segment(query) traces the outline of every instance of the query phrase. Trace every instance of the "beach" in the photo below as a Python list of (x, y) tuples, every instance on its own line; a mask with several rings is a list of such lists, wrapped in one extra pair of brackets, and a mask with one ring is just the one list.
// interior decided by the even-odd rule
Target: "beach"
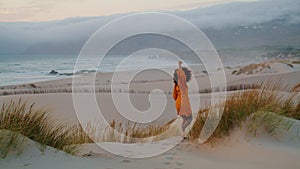
[[(180, 142), (177, 144), (175, 136), (156, 141), (144, 143), (157, 145), (163, 150), (176, 143), (176, 146), (167, 151), (154, 157), (139, 159), (122, 157), (111, 154), (95, 144), (89, 143), (80, 145), (80, 150), (75, 157), (50, 147), (41, 152), (33, 140), (28, 140), (28, 144), (20, 155), (13, 151), (5, 158), (0, 160), (1, 168), (127, 168), (221, 168), (298, 168), (300, 164), (297, 160), (300, 154), (299, 121), (295, 120), (289, 130), (282, 133), (278, 137), (273, 137), (262, 131), (254, 137), (241, 127), (236, 128), (227, 136), (213, 144), (209, 143), (199, 144), (197, 139)], [(0, 87), (0, 104), (13, 100), (17, 102), (20, 99), (36, 106), (46, 108), (54, 124), (63, 124), (67, 126), (79, 124), (79, 121), (86, 122), (95, 119), (90, 98), (95, 96), (102, 113), (108, 123), (115, 121), (126, 124), (128, 120), (118, 113), (112, 99), (112, 93), (118, 94), (118, 97), (129, 96), (133, 105), (141, 112), (150, 108), (149, 95), (153, 89), (160, 89), (164, 93), (151, 93), (155, 96), (164, 94), (167, 100), (165, 109), (159, 118), (151, 122), (150, 125), (162, 125), (176, 118), (174, 125), (179, 125), (172, 95), (173, 84), (171, 77), (164, 74), (156, 74), (150, 71), (141, 76), (137, 76), (130, 84), (129, 91), (124, 86), (126, 82), (115, 82), (116, 90), (111, 90), (113, 73), (91, 73), (79, 76), (83, 83), (72, 86), (72, 78), (63, 79)], [(269, 61), (255, 65), (230, 68), (222, 68), (218, 71), (224, 70), (227, 83), (227, 96), (248, 89), (256, 89), (265, 82), (270, 82), (278, 84), (280, 92), (290, 93), (294, 86), (300, 83), (300, 66), (292, 61)], [(190, 90), (191, 105), (198, 105), (192, 108), (195, 118), (199, 109), (209, 108), (213, 91), (215, 98), (221, 98), (226, 96), (221, 89), (210, 89), (209, 75), (195, 65), (194, 72), (194, 80), (200, 84), (198, 90)], [(72, 92), (72, 87), (75, 94), (81, 98), (87, 109), (84, 115), (76, 114)], [(119, 152), (134, 157), (136, 152), (132, 150), (126, 150), (126, 143), (118, 142), (103, 142), (104, 146), (120, 147)], [(95, 77), (95, 90), (90, 90), (88, 80), (91, 76)], [(121, 73), (123, 77), (135, 72), (125, 71)], [(141, 143), (133, 143), (142, 146), (148, 147)], [(199, 99), (201, 103), (192, 103)]]

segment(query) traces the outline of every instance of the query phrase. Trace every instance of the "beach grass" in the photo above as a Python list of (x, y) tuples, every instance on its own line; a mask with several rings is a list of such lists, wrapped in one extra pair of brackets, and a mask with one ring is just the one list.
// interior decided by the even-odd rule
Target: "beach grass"
[[(75, 154), (77, 147), (74, 143), (80, 143), (82, 138), (74, 134), (74, 127), (68, 127), (62, 124), (58, 125), (53, 125), (54, 123), (50, 118), (46, 109), (42, 108), (36, 109), (33, 104), (28, 104), (20, 99), (20, 100), (16, 102), (12, 101), (3, 104), (0, 111), (0, 130), (6, 130), (20, 134), (43, 145), (52, 147), (57, 149), (62, 150), (70, 154)], [(6, 136), (4, 135), (1, 139), (1, 147), (11, 147), (6, 145), (7, 141), (3, 141), (6, 139), (10, 140), (8, 142), (14, 143), (18, 142), (17, 137), (10, 135)]]
[(175, 127), (173, 125), (173, 131), (171, 126), (174, 121), (174, 119), (165, 124), (159, 125), (147, 125), (141, 124), (134, 122), (119, 122), (114, 120), (108, 124), (103, 122), (95, 121), (87, 123), (89, 124), (84, 125), (84, 129), (80, 127), (77, 128), (78, 131), (76, 140), (81, 140), (77, 144), (97, 142), (109, 142), (132, 143), (137, 143), (146, 142), (150, 140), (161, 140), (168, 137), (168, 136), (160, 134), (169, 129), (174, 132), (172, 134), (176, 135)]
[(299, 92), (300, 90), (300, 83), (296, 85), (292, 88), (291, 92), (292, 91), (293, 92)]
[[(124, 123), (113, 121), (108, 125), (104, 125), (100, 122), (94, 123), (90, 122), (83, 128), (80, 124), (72, 126), (67, 126), (62, 123), (58, 124), (51, 119), (46, 108), (36, 108), (35, 106), (19, 99), (18, 101), (12, 101), (3, 104), (0, 110), (0, 139), (0, 152), (1, 157), (6, 157), (7, 153), (12, 150), (17, 150), (21, 152), (24, 144), (18, 135), (22, 135), (41, 144), (41, 147), (48, 146), (64, 151), (70, 154), (76, 154), (79, 145), (84, 143), (105, 142), (112, 142), (131, 143), (153, 141), (157, 141), (178, 135), (178, 126), (174, 125), (174, 120), (160, 126), (146, 125), (140, 125), (136, 123)], [(229, 136), (232, 130), (247, 123), (247, 131), (256, 135), (257, 131), (262, 129), (274, 136), (280, 131), (289, 129), (293, 124), (287, 118), (300, 120), (300, 101), (298, 92), (279, 92), (277, 83), (271, 82), (260, 84), (261, 89), (251, 89), (235, 92), (223, 103), (207, 109), (199, 110), (196, 120), (187, 136), (192, 140), (198, 138), (210, 111), (216, 107), (223, 107), (224, 111), (217, 127), (213, 134), (208, 141), (213, 142), (225, 136)], [(154, 138), (170, 128), (171, 133)], [(2, 131), (10, 131), (17, 134), (8, 134)]]
[[(62, 123), (58, 125), (51, 119), (47, 110), (43, 108), (35, 108), (34, 104), (30, 104), (20, 99), (17, 101), (11, 101), (2, 105), (0, 112), (0, 154), (2, 158), (6, 157), (9, 152), (17, 150), (21, 152), (25, 144), (20, 136), (22, 135), (40, 144), (41, 151), (47, 146), (49, 146), (64, 151), (69, 154), (76, 154), (80, 144), (99, 142), (110, 142), (133, 143), (145, 141), (145, 139), (158, 135), (169, 128), (171, 122), (164, 125), (158, 126), (149, 125), (145, 126), (134, 123), (124, 123), (113, 121), (107, 126), (100, 122), (89, 123), (84, 126), (84, 128), (79, 124), (71, 126), (67, 126)], [(6, 131), (9, 131), (8, 135)]]
[[(126, 125), (122, 125), (122, 123), (115, 123), (114, 120), (111, 124), (111, 128), (114, 132), (118, 131), (116, 132), (122, 133), (125, 137), (122, 139), (117, 140), (119, 141), (129, 143), (143, 142), (144, 141), (148, 139), (146, 138), (152, 138), (159, 135), (167, 130), (171, 128), (171, 126), (170, 126), (174, 120), (172, 120), (167, 123), (162, 125), (155, 126), (153, 125), (143, 125), (136, 123), (127, 123)], [(163, 139), (163, 137), (161, 138), (156, 138), (159, 139)], [(120, 124), (118, 125), (115, 124)]]
[[(297, 93), (282, 93), (277, 90), (279, 86), (277, 85), (278, 83), (269, 82), (264, 84), (262, 88), (260, 89), (240, 91), (230, 95), (228, 99), (223, 104), (214, 106), (224, 107), (224, 111), (217, 127), (213, 134), (207, 142), (213, 142), (225, 136), (229, 136), (232, 130), (237, 127), (241, 127), (243, 124), (247, 124), (247, 130), (255, 135), (258, 129), (263, 129), (270, 134), (274, 136), (282, 130), (287, 130), (291, 127), (292, 123), (290, 120), (286, 120), (286, 117), (298, 120), (300, 120), (300, 102)], [(188, 135), (191, 139), (195, 139), (199, 138), (202, 129), (210, 111), (213, 107), (207, 109), (199, 110), (196, 120)]]

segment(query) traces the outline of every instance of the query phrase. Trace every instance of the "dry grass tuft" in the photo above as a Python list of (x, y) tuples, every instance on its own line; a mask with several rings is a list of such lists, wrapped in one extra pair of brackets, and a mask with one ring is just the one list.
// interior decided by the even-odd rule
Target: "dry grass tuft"
[[(110, 142), (133, 143), (144, 142), (148, 141), (156, 136), (158, 136), (165, 131), (171, 128), (172, 123), (173, 124), (174, 120), (171, 120), (171, 121), (163, 125), (159, 126), (149, 125), (145, 125), (136, 123), (132, 123), (130, 122), (124, 123), (113, 121), (107, 126), (102, 122), (98, 122), (88, 123), (85, 127), (85, 131), (90, 137), (91, 135), (91, 139), (87, 137), (86, 136), (83, 130), (79, 132), (82, 133), (83, 137), (88, 138), (89, 139), (86, 139), (85, 143), (89, 142), (93, 142), (90, 140), (94, 140), (96, 142)], [(159, 138), (157, 137), (159, 140), (164, 138), (166, 138), (162, 136)]]
[[(237, 127), (241, 126), (243, 122), (250, 121), (248, 125), (249, 131), (255, 134), (258, 128), (264, 128), (269, 134), (275, 135), (279, 131), (283, 129), (288, 130), (291, 125), (288, 120), (284, 120), (284, 116), (290, 118), (300, 120), (300, 103), (299, 99), (296, 94), (290, 93), (281, 93), (277, 90), (278, 86), (276, 83), (269, 82), (265, 83), (263, 88), (255, 90), (251, 90), (241, 91), (236, 93), (232, 95), (221, 105), (216, 105), (224, 107), (224, 111), (218, 126), (209, 140), (213, 142), (215, 140), (229, 135), (232, 130)], [(200, 132), (203, 127), (209, 113), (210, 109), (206, 109), (204, 110), (200, 110), (196, 119), (196, 121), (189, 134), (190, 139), (195, 139), (199, 138)]]
[(300, 92), (300, 83), (296, 85), (295, 85), (291, 91), (294, 92)]
[[(0, 130), (6, 130), (14, 132), (25, 136), (41, 144), (53, 147), (66, 152), (72, 154), (76, 153), (77, 145), (76, 147), (75, 143), (81, 143), (81, 137), (78, 137), (74, 131), (74, 127), (67, 127), (63, 124), (59, 125), (53, 125), (52, 121), (48, 115), (46, 109), (36, 109), (33, 104), (29, 105), (21, 100), (15, 102), (11, 101), (8, 103), (4, 103), (0, 111)], [(5, 147), (6, 142), (4, 137), (1, 137), (1, 147)], [(5, 137), (12, 140), (8, 142), (15, 142), (17, 141), (11, 138), (15, 137), (7, 137)]]
[[(70, 154), (76, 154), (78, 149), (78, 145), (86, 143), (101, 142), (111, 142), (134, 143), (158, 135), (168, 129), (172, 125), (173, 121), (161, 126), (145, 126), (134, 123), (135, 124), (130, 123), (124, 124), (113, 121), (109, 126), (105, 126), (101, 123), (88, 123), (84, 128), (80, 125), (68, 126), (62, 125), (55, 125), (48, 115), (47, 109), (36, 109), (33, 104), (30, 105), (20, 99), (16, 102), (12, 101), (3, 104), (0, 110), (0, 153), (1, 157), (6, 157), (9, 152), (18, 149), (21, 153), (23, 142), (16, 136), (22, 135), (36, 142), (40, 143), (42, 149), (48, 146), (64, 151)], [(10, 134), (8, 134), (2, 131), (9, 131)], [(116, 134), (121, 132), (123, 136)]]

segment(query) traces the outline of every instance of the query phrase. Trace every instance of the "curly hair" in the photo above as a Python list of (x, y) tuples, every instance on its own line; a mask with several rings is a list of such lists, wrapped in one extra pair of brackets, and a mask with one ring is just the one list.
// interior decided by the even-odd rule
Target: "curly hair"
[[(186, 82), (189, 82), (191, 79), (191, 70), (187, 69), (189, 68), (183, 67), (182, 68), (186, 76)], [(177, 69), (178, 70), (177, 68), (174, 72), (173, 77), (173, 81), (176, 85), (178, 81)]]

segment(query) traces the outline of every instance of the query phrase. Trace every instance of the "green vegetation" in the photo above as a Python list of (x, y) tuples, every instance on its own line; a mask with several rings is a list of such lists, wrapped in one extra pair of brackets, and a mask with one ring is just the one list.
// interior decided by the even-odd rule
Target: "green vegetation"
[[(153, 139), (153, 136), (157, 136), (154, 141), (165, 139), (174, 136), (178, 135), (178, 126), (174, 125), (173, 120), (163, 126), (139, 125), (136, 123), (118, 123), (114, 121), (108, 126), (98, 123), (90, 123), (85, 126), (86, 131), (79, 125), (69, 127), (62, 124), (53, 123), (53, 120), (50, 118), (47, 110), (42, 108), (38, 109), (34, 107), (34, 104), (28, 104), (20, 99), (18, 102), (11, 101), (3, 104), (0, 110), (0, 157), (5, 158), (10, 151), (16, 151), (20, 154), (26, 145), (22, 135), (41, 144), (41, 148), (48, 146), (64, 151), (70, 154), (75, 154), (79, 145), (84, 143), (103, 142), (103, 141), (129, 143), (146, 142)], [(274, 136), (282, 130), (286, 131), (292, 126), (293, 122), (285, 117), (300, 120), (300, 112), (299, 85), (294, 86), (290, 92), (281, 92), (277, 90), (279, 88), (273, 83), (259, 85), (265, 87), (249, 89), (233, 93), (223, 104), (199, 111), (194, 124), (188, 136), (191, 139), (198, 139), (201, 131), (208, 116), (209, 112), (219, 107), (225, 108), (218, 126), (208, 141), (212, 143), (218, 139), (230, 135), (230, 132), (237, 127), (246, 126), (248, 132), (256, 135), (257, 131), (261, 129)], [(116, 133), (121, 133), (121, 136)], [(169, 131), (164, 133), (167, 129)]]
[[(166, 125), (154, 127), (155, 126), (141, 126), (135, 123), (133, 124), (129, 123), (124, 125), (121, 123), (111, 122), (109, 126), (104, 126), (99, 123), (88, 123), (84, 130), (80, 125), (76, 125), (69, 127), (62, 124), (58, 125), (54, 125), (53, 120), (50, 118), (46, 109), (36, 109), (33, 104), (29, 105), (20, 99), (18, 102), (11, 101), (3, 104), (0, 110), (0, 157), (6, 157), (10, 151), (18, 151), (18, 154), (21, 153), (26, 144), (23, 139), (22, 135), (41, 144), (41, 150), (48, 146), (64, 151), (70, 154), (76, 154), (79, 145), (85, 143), (93, 143), (93, 141), (105, 142), (114, 142), (133, 143), (141, 140), (141, 138), (146, 138), (158, 135), (169, 128), (169, 127), (172, 122), (167, 123)], [(124, 136), (117, 135), (117, 133), (122, 133)], [(167, 138), (162, 136), (159, 139)], [(93, 136), (93, 140), (92, 140), (89, 136)]]
[[(261, 89), (259, 89), (242, 91), (234, 94), (229, 97), (224, 104), (218, 106), (224, 107), (224, 111), (218, 126), (211, 137), (209, 141), (215, 140), (225, 136), (228, 136), (233, 129), (237, 127), (242, 125), (243, 122), (246, 122), (247, 126), (249, 132), (252, 132), (255, 136), (257, 129), (262, 128), (266, 130), (270, 134), (274, 135), (281, 130), (288, 130), (292, 125), (290, 120), (285, 120), (287, 119), (283, 117), (287, 117), (295, 119), (300, 120), (300, 102), (297, 93), (282, 94), (276, 90), (276, 85), (269, 84)], [(200, 110), (196, 119), (196, 121), (189, 134), (190, 139), (195, 139), (199, 138), (200, 132), (203, 127), (209, 113), (210, 109), (206, 109), (204, 110)]]
[[(86, 138), (74, 131), (79, 131), (78, 126), (71, 127), (67, 127), (62, 124), (60, 125), (54, 125), (47, 113), (47, 109), (35, 109), (34, 104), (28, 105), (20, 100), (16, 102), (11, 101), (11, 102), (3, 104), (0, 113), (0, 131), (6, 130), (20, 134), (41, 144), (53, 147), (71, 154), (75, 153), (77, 148), (76, 143), (83, 143)], [(10, 147), (14, 147), (14, 145), (20, 141), (16, 135), (9, 135), (5, 134), (1, 136), (0, 144), (1, 150), (4, 157), (7, 151), (8, 152)]]
[[(167, 135), (159, 135), (167, 130), (168, 130), (168, 133), (165, 134), (172, 134), (176, 135), (176, 127), (172, 126), (174, 127), (172, 129), (171, 125), (175, 120), (175, 119), (163, 125), (159, 126), (147, 125), (143, 125), (136, 123), (129, 123), (129, 122), (125, 124), (120, 123), (116, 123), (114, 120), (110, 125), (110, 126), (107, 130), (106, 136), (109, 136), (104, 139), (101, 141), (118, 142), (127, 143), (146, 142), (147, 138), (151, 138), (155, 136), (157, 137), (156, 140), (161, 140), (166, 138), (171, 135), (165, 136)], [(120, 133), (124, 136), (122, 137), (118, 137), (116, 133)], [(173, 131), (173, 133), (170, 133), (169, 131)]]

